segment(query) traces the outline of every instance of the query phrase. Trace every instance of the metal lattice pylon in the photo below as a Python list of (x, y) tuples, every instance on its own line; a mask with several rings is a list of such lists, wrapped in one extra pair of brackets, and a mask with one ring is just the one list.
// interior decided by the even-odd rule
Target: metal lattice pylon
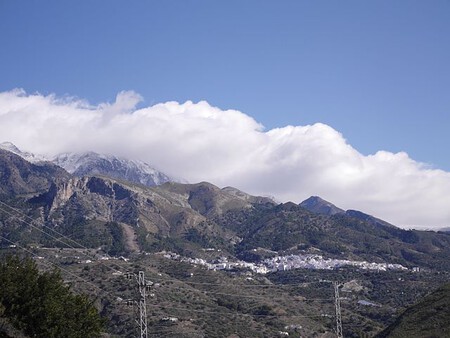
[(146, 283), (144, 273), (143, 271), (139, 271), (138, 281), (139, 289), (139, 297), (140, 295), (139, 304), (139, 318), (140, 338), (147, 338), (148, 332), (147, 324), (146, 301)]
[(339, 286), (338, 282), (333, 282), (334, 288), (335, 298), (336, 326), (336, 333), (338, 338), (343, 338), (342, 322), (341, 313), (340, 301), (339, 294)]

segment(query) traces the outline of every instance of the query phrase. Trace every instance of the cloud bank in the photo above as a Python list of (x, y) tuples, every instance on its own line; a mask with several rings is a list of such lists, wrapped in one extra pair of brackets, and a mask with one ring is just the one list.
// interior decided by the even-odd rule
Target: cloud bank
[(170, 175), (183, 178), (191, 182), (208, 181), (220, 186), (233, 186), (252, 194), (270, 195), (281, 201), (299, 202), (312, 195), (318, 195), (345, 209), (358, 209), (402, 227), (419, 227), (432, 228), (450, 226), (450, 173), (430, 168), (409, 158), (405, 152), (395, 153), (381, 151), (365, 157), (347, 143), (341, 133), (322, 123), (304, 126), (288, 126), (267, 131), (250, 116), (235, 110), (223, 110), (213, 107), (206, 102), (192, 103), (167, 102), (140, 109), (135, 108), (142, 99), (137, 93), (130, 91), (119, 92), (115, 102), (93, 106), (82, 100), (71, 98), (59, 98), (53, 95), (27, 94), (22, 89), (0, 93), (0, 142), (11, 141), (23, 150), (49, 155), (70, 151), (83, 151), (90, 150), (142, 160)]

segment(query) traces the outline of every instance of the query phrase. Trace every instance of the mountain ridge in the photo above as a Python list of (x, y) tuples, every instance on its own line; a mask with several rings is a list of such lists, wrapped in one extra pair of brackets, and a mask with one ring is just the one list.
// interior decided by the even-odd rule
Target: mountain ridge
[[(317, 294), (317, 286), (298, 285), (327, 280), (344, 280), (349, 285), (356, 285), (360, 288), (345, 299), (345, 308), (358, 314), (367, 332), (375, 333), (392, 321), (394, 312), (411, 303), (431, 285), (435, 286), (450, 269), (450, 234), (401, 229), (362, 213), (353, 211), (328, 215), (310, 211), (293, 202), (277, 203), (265, 197), (252, 196), (232, 187), (220, 188), (208, 182), (189, 184), (169, 182), (153, 187), (101, 175), (76, 176), (51, 163), (31, 163), (8, 151), (0, 150), (0, 192), (3, 204), (0, 208), (0, 237), (0, 248), (8, 248), (11, 243), (60, 256), (65, 244), (57, 241), (62, 236), (72, 239), (100, 255), (123, 255), (133, 260), (134, 268), (146, 260), (146, 266), (156, 264), (154, 278), (159, 278), (161, 271), (185, 282), (182, 292), (193, 289), (188, 280), (195, 277), (198, 283), (214, 283), (222, 278), (252, 283), (256, 279), (265, 283), (295, 284), (298, 289), (282, 301), (291, 309), (290, 302), (297, 297), (299, 290), (307, 289), (310, 298), (324, 297)], [(332, 327), (319, 314), (318, 319), (311, 319), (307, 328), (290, 329), (289, 323), (278, 319), (284, 324), (274, 329), (270, 323), (259, 322), (265, 329), (275, 332), (287, 327), (295, 338), (297, 330), (303, 330), (303, 336), (320, 337), (311, 333), (321, 327)], [(200, 292), (210, 303), (226, 311), (237, 310), (242, 301), (227, 297), (219, 298)], [(99, 271), (72, 259), (78, 252), (73, 253), (61, 262), (84, 273)], [(264, 278), (248, 267), (269, 258), (273, 270), (265, 270)], [(262, 306), (255, 314), (268, 313), (279, 306), (269, 291), (264, 299), (272, 307)], [(369, 265), (383, 267), (385, 263), (402, 265), (408, 269), (369, 271), (362, 268)], [(357, 337), (358, 327), (344, 318), (346, 336)], [(295, 260), (306, 259), (307, 263), (288, 271), (287, 267)], [(333, 260), (342, 262), (320, 270), (318, 261), (329, 262)], [(49, 237), (43, 227), (58, 230), (58, 237)], [(226, 272), (221, 274), (203, 266), (221, 266)], [(320, 314), (322, 305), (306, 304)], [(360, 308), (384, 302), (387, 307)], [(23, 222), (24, 217), (34, 219), (32, 228), (28, 222)], [(363, 302), (351, 304), (351, 300), (361, 300), (360, 293), (364, 295)], [(171, 299), (172, 292), (168, 289), (164, 299)], [(9, 212), (4, 205), (15, 208), (18, 212)], [(342, 265), (345, 260), (350, 260), (358, 264)], [(205, 273), (211, 273), (211, 279), (202, 279)], [(182, 298), (189, 308), (192, 300)], [(425, 280), (424, 284), (417, 284), (417, 280)], [(182, 257), (179, 262), (171, 257)], [(160, 312), (169, 315), (164, 308)], [(254, 304), (245, 305), (250, 309)], [(178, 307), (184, 303), (174, 303)]]
[[(314, 213), (292, 202), (277, 204), (268, 198), (251, 196), (234, 188), (227, 187), (222, 189), (210, 183), (185, 184), (173, 182), (151, 187), (103, 176), (89, 176), (77, 177), (52, 164), (34, 165), (9, 152), (2, 151), (2, 167), (16, 171), (23, 167), (24, 174), (16, 176), (34, 178), (30, 181), (16, 180), (19, 188), (37, 182), (35, 188), (27, 191), (10, 189), (4, 191), (17, 197), (18, 193), (26, 192), (28, 197), (24, 201), (43, 222), (51, 226), (62, 227), (68, 234), (77, 229), (85, 241), (89, 232), (98, 233), (107, 232), (105, 226), (110, 222), (129, 225), (135, 232), (140, 249), (154, 251), (161, 247), (162, 242), (169, 249), (177, 248), (182, 252), (200, 253), (202, 248), (216, 246), (232, 255), (236, 254), (240, 257), (252, 257), (252, 251), (259, 247), (283, 253), (296, 253), (319, 249), (327, 256), (401, 264), (407, 266), (437, 267), (450, 265), (445, 258), (450, 246), (450, 234), (403, 230), (366, 214), (354, 211), (329, 215)], [(53, 170), (42, 178), (42, 170)], [(59, 173), (60, 179), (53, 180), (53, 173)], [(94, 242), (101, 243), (101, 235)], [(13, 175), (10, 185), (16, 181)], [(3, 170), (3, 181), (7, 170)], [(103, 243), (109, 237), (106, 233)]]
[(63, 168), (70, 173), (79, 177), (90, 175), (102, 175), (128, 181), (142, 184), (148, 186), (153, 186), (162, 184), (171, 181), (183, 181), (181, 180), (172, 178), (162, 172), (157, 170), (148, 164), (138, 160), (132, 160), (108, 154), (100, 154), (92, 151), (76, 153), (72, 152), (62, 153), (52, 157), (48, 157), (27, 152), (21, 150), (11, 142), (0, 143), (0, 148), (11, 152), (19, 156), (32, 163), (50, 162)]
[(148, 165), (147, 163), (135, 160), (130, 160), (111, 155), (99, 154), (93, 151), (82, 153), (68, 153), (60, 154), (52, 158), (52, 162), (62, 167), (72, 174), (80, 177), (88, 175), (103, 175), (142, 184), (148, 186), (155, 186), (173, 180), (170, 177)]

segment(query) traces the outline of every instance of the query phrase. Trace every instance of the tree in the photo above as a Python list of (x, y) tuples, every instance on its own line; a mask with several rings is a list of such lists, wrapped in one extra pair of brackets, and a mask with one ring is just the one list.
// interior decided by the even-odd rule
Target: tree
[(61, 337), (74, 338), (99, 337), (104, 323), (96, 308), (86, 295), (77, 295), (72, 293), (64, 283), (58, 270), (40, 273), (34, 261), (28, 258), (9, 257), (0, 264), (0, 307), (3, 312), (1, 316), (7, 318), (13, 326), (28, 336), (52, 338)]

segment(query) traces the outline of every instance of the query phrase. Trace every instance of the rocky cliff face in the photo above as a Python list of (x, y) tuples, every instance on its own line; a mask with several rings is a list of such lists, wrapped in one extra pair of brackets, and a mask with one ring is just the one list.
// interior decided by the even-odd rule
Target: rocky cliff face
[[(168, 238), (172, 241), (183, 241), (188, 235), (206, 245), (211, 237), (223, 242), (235, 235), (211, 221), (211, 217), (233, 210), (251, 208), (254, 203), (273, 203), (266, 199), (251, 196), (232, 188), (221, 189), (209, 183), (189, 184), (167, 183), (155, 188), (103, 176), (72, 176), (62, 169), (50, 163), (32, 164), (5, 150), (0, 155), (0, 163), (2, 183), (1, 188), (5, 195), (17, 197), (21, 196), (22, 203), (26, 203), (28, 212), (41, 223), (47, 226), (60, 229), (66, 234), (77, 232), (87, 233), (85, 228), (93, 228), (87, 232), (101, 236), (105, 224), (115, 222), (125, 227), (128, 233), (133, 230), (142, 247), (157, 242), (157, 238)], [(14, 223), (10, 219), (7, 223)]]
[(122, 225), (126, 241), (130, 241), (130, 236), (135, 238), (136, 246), (147, 250), (158, 250), (176, 245), (177, 250), (195, 250), (200, 251), (200, 247), (194, 249), (197, 245), (218, 247), (224, 250), (230, 245), (229, 241), (235, 237), (235, 233), (213, 222), (211, 217), (233, 210), (251, 208), (252, 204), (248, 202), (246, 198), (236, 197), (209, 183), (204, 183), (189, 185), (174, 183), (167, 183), (161, 186), (151, 188), (117, 181), (108, 178), (91, 176), (82, 178), (74, 177), (38, 196), (31, 201), (37, 208), (41, 209), (42, 221), (52, 226), (67, 229), (76, 228), (80, 222), (100, 222), (104, 223), (115, 222)]

